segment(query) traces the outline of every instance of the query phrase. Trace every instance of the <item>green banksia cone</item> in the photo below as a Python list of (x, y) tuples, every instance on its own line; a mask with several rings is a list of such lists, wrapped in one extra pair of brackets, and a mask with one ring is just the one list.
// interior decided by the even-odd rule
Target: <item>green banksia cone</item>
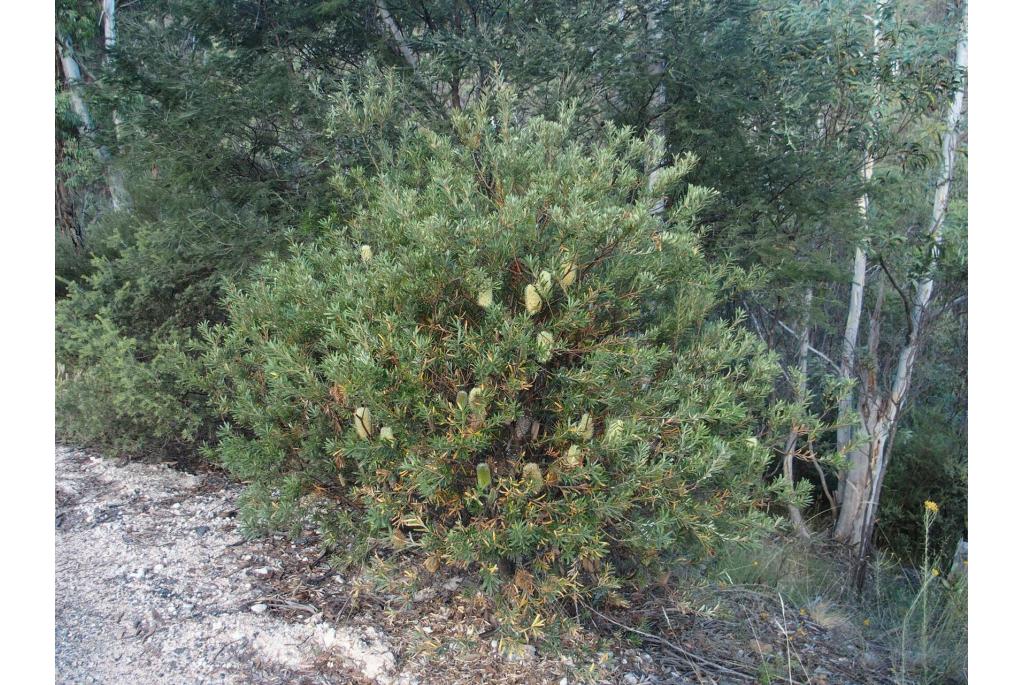
[(563, 289), (568, 289), (576, 280), (578, 273), (578, 269), (575, 261), (570, 259), (561, 264), (559, 282)]
[(364, 440), (369, 440), (373, 434), (373, 429), (372, 416), (368, 407), (359, 407), (354, 412), (354, 419), (353, 421), (355, 429), (359, 437)]
[(576, 431), (583, 439), (588, 440), (592, 439), (594, 432), (593, 422), (589, 414), (590, 413), (584, 413), (577, 424), (575, 428)]
[(528, 485), (530, 494), (536, 494), (540, 492), (544, 485), (544, 479), (540, 467), (535, 463), (530, 462), (523, 467), (523, 478)]
[(525, 289), (525, 294), (524, 299), (527, 312), (531, 316), (540, 311), (542, 300), (540, 293), (533, 284), (528, 284)]
[(480, 290), (477, 299), (477, 304), (481, 307), (486, 309), (493, 305), (493, 290), (489, 285)]
[(457, 394), (456, 400), (456, 404), (459, 409), (465, 409), (469, 402), (469, 396), (467, 392), (461, 389)]
[(566, 465), (572, 468), (575, 468), (580, 466), (582, 462), (580, 448), (576, 445), (571, 445), (565, 455), (565, 461)]
[(391, 446), (394, 446), (396, 441), (392, 428), (389, 426), (385, 426), (380, 429), (379, 437), (381, 441)]
[(554, 345), (554, 339), (552, 334), (547, 331), (543, 331), (537, 334), (536, 342), (539, 351), (538, 358), (541, 362), (547, 362), (551, 357)]
[(489, 465), (486, 463), (481, 463), (476, 466), (477, 485), (480, 490), (486, 490), (491, 483), (491, 471)]
[(372, 260), (373, 256), (373, 251), (370, 245), (365, 244), (360, 247), (360, 257), (363, 262), (368, 262)]

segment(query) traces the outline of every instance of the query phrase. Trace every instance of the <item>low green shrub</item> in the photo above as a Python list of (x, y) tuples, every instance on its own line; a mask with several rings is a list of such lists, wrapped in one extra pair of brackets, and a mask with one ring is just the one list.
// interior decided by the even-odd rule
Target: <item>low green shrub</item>
[[(185, 345), (200, 323), (222, 321), (224, 283), (238, 283), (267, 256), (285, 252), (290, 241), (311, 240), (357, 199), (329, 192), (330, 167), (323, 163), (308, 165), (292, 158), (274, 160), (277, 170), (271, 174), (254, 162), (239, 170), (240, 160), (250, 159), (237, 140), (250, 128), (251, 118), (199, 117), (185, 111), (155, 138), (139, 134), (123, 161), (133, 202), (130, 210), (103, 213), (85, 228), (85, 248), (76, 253), (67, 238), (57, 235), (56, 362), (61, 370), (57, 388), (58, 430), (63, 437), (125, 454), (191, 458), (199, 444), (213, 438), (218, 419), (203, 394), (187, 383), (192, 374)], [(402, 117), (395, 105), (404, 87), (393, 72), (366, 69), (337, 84), (329, 97), (321, 94), (316, 110), (296, 106), (307, 101), (308, 94), (277, 92), (278, 100), (257, 104), (264, 117), (292, 120), (297, 110), (306, 114), (288, 135), (315, 141), (318, 147), (298, 146), (317, 159), (333, 155), (336, 169), (369, 176), (374, 171), (364, 169), (370, 151), (395, 137)], [(204, 85), (203, 100), (212, 112), (225, 105), (216, 81)], [(132, 114), (141, 122), (164, 121), (167, 113), (151, 104)], [(271, 147), (282, 155), (297, 143), (288, 138)], [(288, 88), (304, 92), (304, 84), (288, 81)], [(232, 99), (233, 106), (258, 107)], [(205, 66), (220, 74), (216, 63)], [(237, 95), (242, 88), (226, 88)]]
[(158, 216), (149, 216), (145, 208), (107, 215), (91, 233), (97, 244), (87, 271), (74, 280), (67, 280), (67, 295), (56, 302), (56, 361), (60, 370), (56, 389), (57, 429), (63, 438), (125, 454), (188, 458), (197, 441), (212, 437), (217, 417), (203, 397), (185, 385), (190, 362), (181, 347), (199, 322), (222, 316), (219, 303), (223, 280), (239, 277), (279, 240), (267, 229), (259, 230), (257, 222), (229, 221), (228, 207), (215, 205), (202, 208), (192, 200), (179, 197), (176, 205), (167, 204)]
[[(569, 108), (555, 121), (517, 118), (508, 92), (502, 89), (453, 119), (453, 136), (442, 136), (411, 123), (373, 181), (357, 173), (338, 179), (341, 191), (366, 200), (354, 217), (316, 243), (293, 246), (290, 258), (266, 263), (246, 287), (229, 289), (226, 322), (205, 328), (198, 382), (226, 420), (212, 455), (250, 487), (246, 520), (252, 525), (283, 526), (302, 513), (317, 511), (326, 530), (346, 528), (422, 552), (428, 570), (446, 563), (479, 568), (484, 589), (503, 595), (509, 619), (533, 619), (557, 601), (606, 599), (625, 583), (640, 584), (675, 561), (712, 552), (723, 537), (742, 537), (771, 523), (762, 508), (769, 494), (761, 478), (770, 455), (758, 440), (778, 363), (738, 323), (708, 319), (738, 275), (727, 267), (710, 267), (696, 246), (695, 218), (714, 193), (681, 182), (696, 160), (678, 158), (648, 185), (648, 174), (663, 161), (660, 140), (639, 141), (627, 130), (610, 127), (593, 143), (574, 142)], [(672, 201), (662, 217), (651, 212), (663, 195)]]
[(60, 327), (56, 387), (56, 428), (62, 437), (82, 444), (99, 445), (117, 454), (130, 455), (155, 451), (163, 456), (189, 458), (193, 442), (204, 434), (210, 434), (212, 413), (204, 398), (182, 385), (183, 371), (189, 360), (175, 343), (162, 343), (150, 355), (141, 355), (138, 340), (123, 334), (111, 320), (99, 314), (90, 322), (79, 321)]

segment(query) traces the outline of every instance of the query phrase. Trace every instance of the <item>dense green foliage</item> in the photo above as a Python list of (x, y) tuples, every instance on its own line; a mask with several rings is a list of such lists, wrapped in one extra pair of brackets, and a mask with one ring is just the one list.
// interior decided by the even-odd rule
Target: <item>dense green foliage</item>
[[(662, 157), (658, 140), (639, 141), (626, 129), (610, 128), (592, 145), (572, 141), (569, 110), (557, 121), (519, 120), (504, 90), (494, 104), (488, 98), (454, 119), (455, 139), (417, 127), (407, 131), (380, 177), (345, 181), (368, 186), (365, 207), (316, 246), (296, 246), (287, 261), (276, 260), (257, 271), (252, 284), (227, 296), (228, 323), (209, 328), (203, 361), (209, 392), (227, 418), (215, 454), (238, 477), (248, 483), (270, 519), (312, 494), (330, 499), (329, 516), (358, 522), (374, 533), (420, 547), (437, 561), (481, 565), (485, 587), (497, 589), (499, 568), (516, 575), (505, 591), (520, 606), (613, 591), (625, 578), (637, 582), (667, 561), (711, 551), (723, 535), (748, 534), (764, 518), (756, 513), (769, 453), (753, 437), (763, 428), (776, 365), (755, 338), (730, 323), (708, 320), (728, 273), (709, 266), (695, 245), (694, 220), (713, 194), (700, 186), (679, 187), (695, 160), (680, 157), (649, 190), (645, 173)], [(649, 212), (662, 193), (683, 194), (664, 222)]]
[[(506, 606), (516, 618), (562, 597), (604, 597), (715, 547), (723, 537), (743, 538), (791, 504), (806, 514), (812, 532), (828, 534), (847, 462), (835, 429), (854, 420), (836, 409), (844, 387), (857, 402), (891, 381), (910, 331), (912, 297), (923, 276), (935, 279), (912, 383), (889, 446), (876, 543), (912, 566), (925, 552), (919, 517), (924, 498), (942, 503), (931, 532), (933, 558), (966, 535), (966, 126), (961, 135), (941, 242), (929, 231), (949, 101), (964, 79), (953, 63), (960, 5), (936, 0), (539, 2), (494, 0), (398, 2), (148, 0), (118, 4), (116, 43), (105, 44), (98, 1), (62, 0), (57, 4), (56, 125), (57, 422), (61, 436), (127, 455), (215, 458), (249, 486), (245, 519), (252, 529), (288, 526), (314, 511), (330, 541), (354, 532), (370, 544), (419, 547), (430, 563), (476, 564), (489, 587), (511, 572)], [(844, 349), (854, 257), (859, 248), (867, 261), (860, 333), (852, 350)], [(112, 202), (119, 177), (130, 201), (116, 211)], [(81, 65), (81, 82), (72, 80), (61, 57)]]

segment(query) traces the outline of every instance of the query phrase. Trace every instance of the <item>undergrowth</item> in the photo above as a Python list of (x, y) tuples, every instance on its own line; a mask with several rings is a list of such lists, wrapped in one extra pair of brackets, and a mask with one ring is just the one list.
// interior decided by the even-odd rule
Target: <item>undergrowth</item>
[[(902, 566), (894, 555), (881, 551), (872, 559), (869, 579), (861, 593), (851, 584), (853, 560), (844, 548), (821, 539), (804, 540), (773, 535), (754, 543), (733, 544), (723, 548), (707, 571), (710, 582), (721, 587), (746, 587), (769, 593), (773, 592), (827, 629), (858, 645), (860, 649), (880, 648), (887, 653), (892, 676), (900, 685), (967, 683), (967, 605), (968, 593), (966, 573), (938, 569), (936, 559), (946, 557), (926, 547), (917, 567)], [(927, 501), (923, 521), (925, 537), (939, 515), (935, 504)]]

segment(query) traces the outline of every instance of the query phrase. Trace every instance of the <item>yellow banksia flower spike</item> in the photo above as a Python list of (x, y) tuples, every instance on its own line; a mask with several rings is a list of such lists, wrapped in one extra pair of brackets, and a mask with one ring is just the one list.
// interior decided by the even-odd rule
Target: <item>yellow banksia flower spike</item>
[(373, 434), (373, 426), (371, 413), (369, 407), (359, 407), (354, 412), (353, 423), (358, 436), (364, 440), (369, 440)]
[(525, 289), (524, 299), (527, 312), (531, 316), (539, 312), (541, 308), (542, 300), (540, 293), (533, 284), (528, 284)]

